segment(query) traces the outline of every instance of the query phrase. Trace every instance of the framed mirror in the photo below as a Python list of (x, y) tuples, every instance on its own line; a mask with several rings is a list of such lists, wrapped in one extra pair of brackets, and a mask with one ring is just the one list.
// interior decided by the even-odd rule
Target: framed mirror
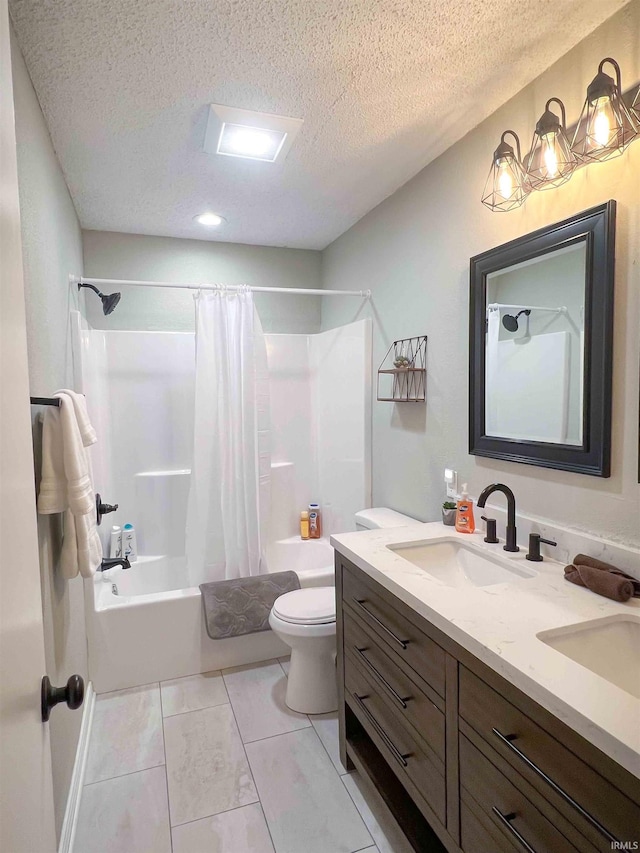
[(610, 470), (612, 361), (615, 238), (615, 200), (505, 244), (470, 259), (470, 382), (469, 453), (608, 478)]

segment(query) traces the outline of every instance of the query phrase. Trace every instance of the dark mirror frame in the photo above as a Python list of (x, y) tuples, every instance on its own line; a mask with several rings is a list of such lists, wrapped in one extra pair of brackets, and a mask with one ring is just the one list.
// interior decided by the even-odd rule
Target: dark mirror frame
[[(473, 257), (470, 263), (470, 365), (469, 388), (469, 454), (605, 477), (610, 475), (615, 241), (616, 201), (610, 201)], [(485, 435), (486, 280), (489, 274), (582, 240), (587, 244), (585, 275), (583, 437), (582, 446), (511, 439)]]

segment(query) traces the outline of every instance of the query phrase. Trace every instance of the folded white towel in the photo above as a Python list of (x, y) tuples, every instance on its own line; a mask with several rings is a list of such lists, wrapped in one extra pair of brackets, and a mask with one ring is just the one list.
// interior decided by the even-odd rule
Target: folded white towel
[(62, 574), (67, 578), (75, 577), (79, 572), (84, 577), (91, 577), (102, 560), (102, 549), (96, 526), (95, 505), (90, 462), (86, 448), (95, 442), (97, 438), (88, 418), (84, 397), (66, 390), (55, 393), (60, 400), (60, 406), (48, 408), (45, 412), (43, 434), (42, 478), (38, 500), (38, 512), (42, 514), (65, 512), (65, 524), (61, 563)]

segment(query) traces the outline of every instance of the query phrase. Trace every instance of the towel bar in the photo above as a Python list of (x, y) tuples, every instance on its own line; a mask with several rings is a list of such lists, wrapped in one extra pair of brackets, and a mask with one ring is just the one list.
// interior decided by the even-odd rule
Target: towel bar
[(29, 398), (31, 405), (35, 405), (54, 406), (59, 407), (60, 403), (59, 398), (33, 397), (33, 396)]

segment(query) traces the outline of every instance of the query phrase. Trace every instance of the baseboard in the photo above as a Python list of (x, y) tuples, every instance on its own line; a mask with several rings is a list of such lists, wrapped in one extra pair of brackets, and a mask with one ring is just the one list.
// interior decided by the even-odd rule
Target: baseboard
[(92, 683), (89, 682), (86, 689), (83, 705), (83, 712), (79, 739), (76, 751), (75, 759), (58, 849), (58, 853), (72, 853), (74, 842), (87, 760), (92, 726), (95, 697)]

